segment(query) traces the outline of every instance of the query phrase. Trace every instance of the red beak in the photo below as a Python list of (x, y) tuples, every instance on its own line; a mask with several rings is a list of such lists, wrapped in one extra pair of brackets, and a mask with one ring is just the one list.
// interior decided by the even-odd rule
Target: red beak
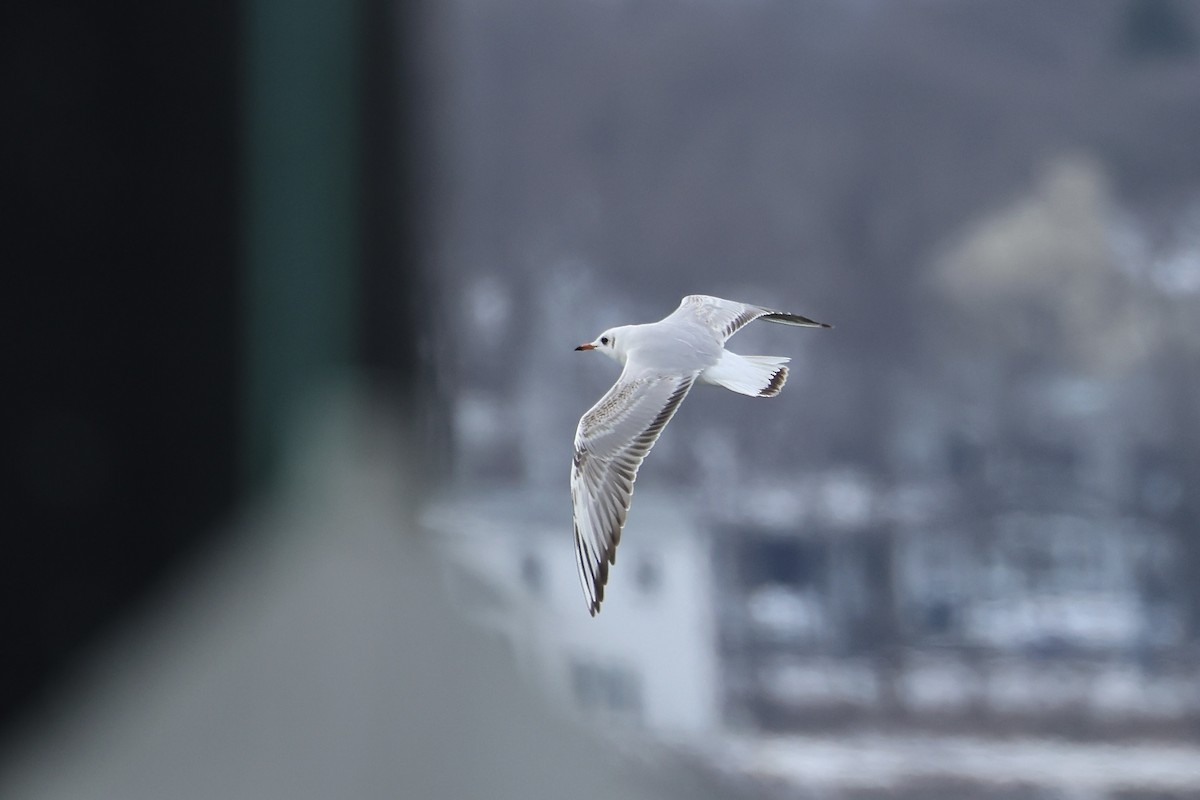
[(576, 351), (585, 351), (595, 349), (594, 345), (589, 343), (585, 343), (575, 348)]

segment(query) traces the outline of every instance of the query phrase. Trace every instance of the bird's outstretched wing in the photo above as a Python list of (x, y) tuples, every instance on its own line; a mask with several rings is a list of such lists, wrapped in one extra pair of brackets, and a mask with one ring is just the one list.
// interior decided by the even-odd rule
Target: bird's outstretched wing
[(575, 437), (571, 482), (577, 567), (589, 612), (594, 616), (599, 610), (608, 576), (609, 565), (615, 563), (615, 552), (631, 501), (633, 486), (640, 465), (695, 381), (697, 375), (632, 375), (628, 365), (617, 382), (580, 420)]
[(706, 295), (690, 295), (683, 298), (679, 307), (668, 318), (684, 316), (690, 316), (708, 327), (724, 340), (728, 338), (751, 321), (762, 319), (781, 324), (809, 327), (830, 327), (829, 325), (815, 321), (806, 317)]

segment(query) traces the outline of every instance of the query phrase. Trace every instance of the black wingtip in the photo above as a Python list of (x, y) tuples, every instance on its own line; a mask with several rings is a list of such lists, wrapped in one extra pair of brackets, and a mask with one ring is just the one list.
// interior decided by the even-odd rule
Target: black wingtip
[(834, 326), (814, 320), (800, 315), (783, 312), (772, 312), (763, 316), (766, 320), (785, 324), (806, 327), (811, 327), (830, 328)]

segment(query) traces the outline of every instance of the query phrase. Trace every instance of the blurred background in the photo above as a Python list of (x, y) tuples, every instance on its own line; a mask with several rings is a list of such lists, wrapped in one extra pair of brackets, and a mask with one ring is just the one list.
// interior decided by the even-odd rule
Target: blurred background
[[(7, 611), (0, 674), (0, 797), (37, 797), (804, 797), (1200, 798), (1200, 127), (1200, 8), (1183, 0), (995, 1), (450, 0), (421, 4), (221, 0), (166, 8), (54, 2), (3, 12), (5, 262), (8, 266), (3, 481), (10, 511), (0, 583)], [(731, 349), (793, 357), (788, 389), (769, 403), (704, 389), (693, 392), (645, 464), (602, 614), (589, 619), (573, 568), (567, 464), (576, 420), (617, 377), (613, 363), (572, 350), (611, 325), (660, 319), (687, 293), (710, 293), (833, 322), (829, 332), (750, 325)]]

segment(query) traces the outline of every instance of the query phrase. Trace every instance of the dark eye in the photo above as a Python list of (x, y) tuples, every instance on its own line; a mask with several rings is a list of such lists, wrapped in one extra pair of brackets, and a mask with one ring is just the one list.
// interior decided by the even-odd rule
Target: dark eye
[(609, 344), (609, 338), (605, 336), (601, 338), (601, 343), (605, 345)]

